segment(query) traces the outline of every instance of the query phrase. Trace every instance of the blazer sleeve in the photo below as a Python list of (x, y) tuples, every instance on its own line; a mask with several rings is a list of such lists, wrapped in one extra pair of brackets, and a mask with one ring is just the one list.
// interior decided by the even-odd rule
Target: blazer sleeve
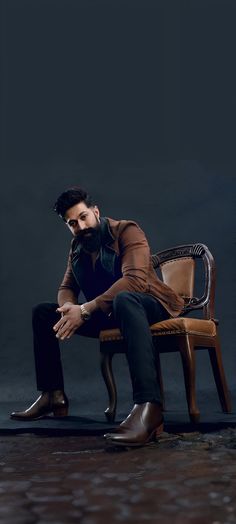
[(66, 290), (72, 291), (77, 297), (80, 291), (80, 288), (73, 274), (72, 269), (71, 260), (72, 250), (70, 249), (67, 265), (67, 267), (62, 281), (59, 287), (58, 292)]

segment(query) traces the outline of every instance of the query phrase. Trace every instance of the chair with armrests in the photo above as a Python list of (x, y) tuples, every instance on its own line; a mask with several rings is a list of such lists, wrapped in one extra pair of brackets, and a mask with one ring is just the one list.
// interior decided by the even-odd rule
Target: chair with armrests
[[(200, 415), (196, 400), (195, 381), (195, 350), (202, 349), (207, 349), (208, 351), (220, 402), (223, 412), (231, 413), (231, 402), (223, 366), (218, 331), (218, 322), (214, 317), (215, 278), (215, 265), (213, 257), (206, 245), (198, 243), (177, 246), (157, 253), (152, 256), (153, 265), (156, 271), (159, 267), (163, 281), (184, 298), (185, 304), (182, 314), (176, 318), (172, 318), (150, 325), (155, 351), (157, 376), (160, 383), (162, 396), (164, 405), (164, 395), (160, 361), (160, 353), (180, 351), (183, 368), (187, 403), (190, 418), (192, 422), (198, 422)], [(108, 421), (112, 423), (115, 419), (117, 402), (117, 392), (112, 367), (112, 360), (115, 353), (125, 353), (124, 341), (120, 329), (102, 330), (99, 335), (101, 358), (101, 371), (109, 394), (109, 405), (105, 412)], [(201, 298), (194, 296), (196, 273), (196, 259), (200, 259), (202, 267), (203, 291)], [(187, 317), (187, 313), (202, 310), (202, 318)]]

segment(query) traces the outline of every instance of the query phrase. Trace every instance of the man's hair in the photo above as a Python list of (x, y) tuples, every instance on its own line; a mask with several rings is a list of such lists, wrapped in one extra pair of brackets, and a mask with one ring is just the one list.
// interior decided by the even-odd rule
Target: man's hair
[(54, 210), (58, 215), (64, 219), (65, 214), (68, 209), (81, 202), (83, 202), (89, 207), (93, 206), (94, 204), (89, 194), (84, 190), (78, 186), (74, 186), (64, 191), (58, 198), (54, 206)]

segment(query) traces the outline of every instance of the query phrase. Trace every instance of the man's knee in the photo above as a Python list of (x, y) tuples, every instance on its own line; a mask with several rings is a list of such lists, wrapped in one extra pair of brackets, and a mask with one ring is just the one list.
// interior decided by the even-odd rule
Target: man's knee
[(130, 304), (136, 302), (137, 298), (136, 300), (135, 294), (134, 292), (124, 291), (120, 291), (116, 296), (113, 301), (113, 310), (115, 315), (125, 310), (126, 312), (130, 305)]
[(51, 316), (51, 315), (56, 313), (56, 309), (58, 306), (59, 305), (55, 304), (44, 302), (45, 303), (40, 303), (33, 307), (32, 310), (32, 319), (33, 323), (36, 321), (44, 319)]

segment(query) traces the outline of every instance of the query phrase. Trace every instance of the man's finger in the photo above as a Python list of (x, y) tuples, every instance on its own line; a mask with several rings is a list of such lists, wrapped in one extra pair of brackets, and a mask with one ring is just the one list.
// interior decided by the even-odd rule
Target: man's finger
[(72, 334), (71, 330), (67, 330), (63, 332), (60, 332), (55, 336), (61, 340), (63, 340), (67, 338), (71, 338), (70, 337), (73, 333)]
[(65, 317), (64, 316), (53, 326), (53, 330), (55, 331), (59, 331), (57, 330), (60, 329), (61, 326), (64, 325), (65, 321)]
[(75, 332), (77, 328), (72, 328), (74, 329), (71, 329), (69, 333), (68, 333), (66, 337), (67, 339), (71, 338), (71, 337)]
[(62, 307), (59, 308), (58, 309), (57, 307), (56, 312), (63, 313), (64, 313), (64, 309), (63, 311)]
[(62, 339), (62, 337), (66, 336), (67, 332), (71, 329), (71, 326), (69, 321), (68, 321), (64, 323), (59, 329), (56, 335), (56, 337)]
[(70, 306), (69, 306), (64, 305), (56, 309), (56, 312), (62, 313), (66, 313), (65, 312), (70, 310)]
[(78, 328), (78, 326), (74, 327), (68, 327), (67, 331), (65, 332), (61, 332), (61, 331), (55, 336), (61, 340), (72, 338), (70, 337), (75, 333)]

